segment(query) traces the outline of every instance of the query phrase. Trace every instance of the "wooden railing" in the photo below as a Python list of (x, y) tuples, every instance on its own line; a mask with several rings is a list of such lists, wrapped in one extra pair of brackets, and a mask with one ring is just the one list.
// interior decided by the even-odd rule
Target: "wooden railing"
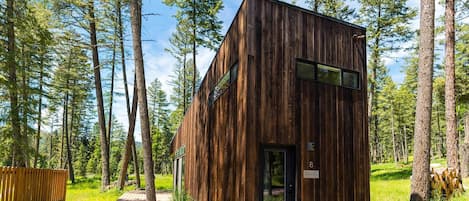
[(52, 201), (65, 201), (67, 176), (67, 170), (34, 169), (26, 168), (0, 167), (0, 201)]

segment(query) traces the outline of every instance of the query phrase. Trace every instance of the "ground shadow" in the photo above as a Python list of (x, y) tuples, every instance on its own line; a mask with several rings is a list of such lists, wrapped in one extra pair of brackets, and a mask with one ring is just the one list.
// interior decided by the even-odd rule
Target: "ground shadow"
[(375, 173), (373, 174), (372, 178), (378, 180), (392, 180), (405, 179), (409, 179), (412, 173), (412, 170), (410, 169), (401, 169), (403, 170), (389, 171), (391, 172)]

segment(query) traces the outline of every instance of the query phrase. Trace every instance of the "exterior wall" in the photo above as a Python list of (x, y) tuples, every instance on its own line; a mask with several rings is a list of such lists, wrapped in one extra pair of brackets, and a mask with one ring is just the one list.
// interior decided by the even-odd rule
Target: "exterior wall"
[[(245, 12), (246, 2), (244, 2), (238, 12), (207, 73), (204, 78), (193, 102), (187, 111), (182, 123), (173, 141), (171, 149), (174, 154), (180, 147), (185, 147), (185, 184), (185, 189), (193, 199), (203, 201), (226, 200), (241, 200), (245, 196), (244, 187), (245, 182), (246, 150), (245, 134), (246, 116), (246, 74), (247, 59), (246, 54), (246, 16)], [(238, 71), (237, 80), (211, 106), (208, 102), (210, 93), (225, 73), (238, 62)]]
[[(247, 163), (246, 200), (259, 200), (259, 188), (262, 184), (262, 173), (260, 159), (263, 145), (292, 145), (296, 147), (297, 160), (297, 200), (309, 201), (330, 200), (349, 200), (364, 201), (369, 200), (369, 174), (366, 89), (366, 47), (365, 40), (352, 39), (353, 34), (362, 35), (366, 33), (364, 29), (335, 21), (301, 9), (293, 9), (288, 5), (267, 0), (248, 1), (248, 39), (248, 53), (247, 146)], [(359, 72), (361, 89), (356, 90), (309, 81), (301, 81), (296, 78), (296, 59), (303, 59)], [(315, 170), (320, 170), (320, 179), (303, 179), (303, 170), (309, 170), (308, 161), (313, 161)], [(307, 142), (316, 142), (316, 148), (313, 153), (306, 150)]]
[[(270, 0), (245, 0), (242, 4), (191, 105), (172, 144), (173, 153), (185, 146), (185, 189), (197, 201), (259, 201), (259, 188), (262, 184), (261, 155), (263, 145), (283, 145), (295, 147), (297, 162), (297, 200), (310, 201), (328, 200), (355, 201), (369, 201), (369, 165), (366, 90), (366, 45), (364, 40), (353, 40), (351, 36), (366, 34), (364, 29), (332, 20), (308, 11)], [(296, 79), (296, 59), (302, 59), (351, 70), (359, 72), (361, 89), (357, 90)], [(238, 61), (238, 74), (236, 82), (212, 105), (208, 104), (209, 95), (219, 79)], [(309, 169), (307, 165), (310, 160), (320, 172), (320, 179), (303, 179), (303, 170)], [(310, 153), (306, 149), (306, 142), (316, 142), (316, 151)]]

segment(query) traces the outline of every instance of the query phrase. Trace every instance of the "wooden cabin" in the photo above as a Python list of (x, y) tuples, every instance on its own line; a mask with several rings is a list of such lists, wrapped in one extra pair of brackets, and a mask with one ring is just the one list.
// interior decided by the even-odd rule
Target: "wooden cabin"
[(367, 119), (367, 82), (365, 29), (361, 27), (285, 3), (272, 0), (244, 0), (207, 72), (193, 101), (171, 145), (175, 160), (174, 165), (175, 188), (184, 191), (198, 201), (369, 201), (369, 159)]

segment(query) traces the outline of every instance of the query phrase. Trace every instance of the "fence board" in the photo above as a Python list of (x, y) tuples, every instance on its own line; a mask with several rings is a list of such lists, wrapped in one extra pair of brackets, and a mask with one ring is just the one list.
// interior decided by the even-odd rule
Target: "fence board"
[(67, 176), (67, 170), (36, 169), (27, 168), (0, 167), (0, 201), (65, 201)]

